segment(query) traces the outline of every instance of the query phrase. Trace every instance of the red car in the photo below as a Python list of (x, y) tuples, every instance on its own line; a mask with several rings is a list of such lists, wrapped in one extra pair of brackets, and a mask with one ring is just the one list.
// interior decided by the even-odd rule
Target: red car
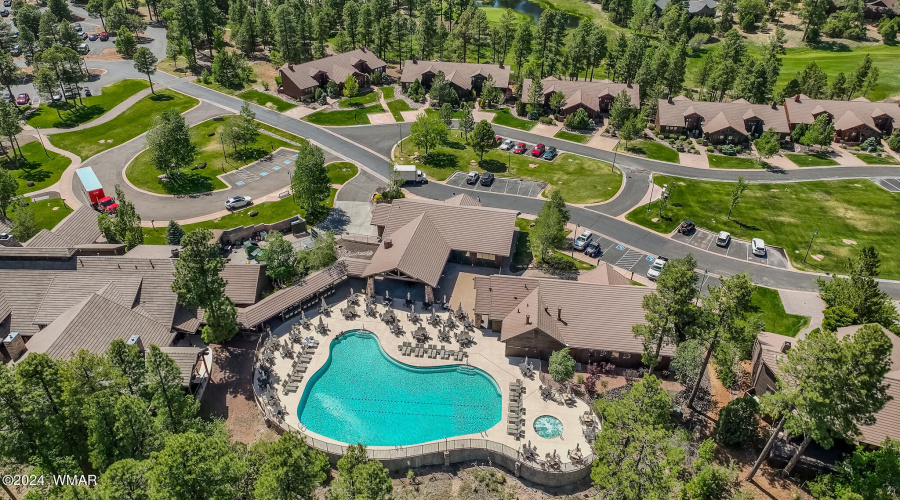
[(30, 103), (31, 102), (29, 94), (25, 93), (21, 93), (17, 96), (16, 101), (17, 105), (26, 105)]
[(534, 157), (539, 157), (543, 154), (545, 150), (545, 146), (541, 143), (539, 143), (532, 149), (531, 154)]
[(109, 39), (109, 35), (105, 32), (101, 32), (99, 36), (99, 40), (102, 41), (106, 41)]
[(526, 151), (527, 147), (525, 143), (523, 142), (518, 142), (512, 151), (513, 153), (518, 154), (522, 154)]

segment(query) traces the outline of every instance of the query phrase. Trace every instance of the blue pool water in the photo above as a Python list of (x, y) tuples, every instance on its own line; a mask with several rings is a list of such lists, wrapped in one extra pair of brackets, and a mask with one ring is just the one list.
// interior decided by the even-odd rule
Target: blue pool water
[(546, 415), (535, 418), (534, 425), (536, 433), (541, 437), (550, 439), (558, 437), (563, 433), (563, 425), (560, 420), (555, 417)]
[(469, 366), (415, 367), (398, 362), (385, 353), (374, 334), (356, 330), (331, 341), (329, 361), (309, 379), (298, 408), (299, 421), (312, 432), (346, 443), (376, 446), (409, 445), (484, 431), (500, 422), (502, 406), (501, 395), (495, 380), (483, 371)]

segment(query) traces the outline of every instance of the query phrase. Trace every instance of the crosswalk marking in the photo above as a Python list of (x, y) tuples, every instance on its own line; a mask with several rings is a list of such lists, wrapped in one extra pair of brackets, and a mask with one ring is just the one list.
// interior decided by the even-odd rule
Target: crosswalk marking
[(624, 255), (622, 255), (614, 265), (623, 269), (630, 270), (636, 264), (644, 257), (643, 253), (634, 251), (629, 249)]

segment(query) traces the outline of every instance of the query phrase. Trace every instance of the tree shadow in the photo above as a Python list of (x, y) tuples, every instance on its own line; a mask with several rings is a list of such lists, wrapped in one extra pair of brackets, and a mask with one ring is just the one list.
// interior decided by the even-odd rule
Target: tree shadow
[(448, 153), (431, 152), (424, 156), (424, 163), (429, 166), (440, 169), (457, 169), (459, 161), (458, 156)]
[(160, 102), (170, 101), (174, 99), (174, 96), (166, 94), (153, 94), (149, 97), (151, 101)]
[(810, 42), (807, 44), (811, 49), (834, 52), (852, 52), (852, 49), (845, 43), (832, 40), (821, 40), (817, 42)]
[(444, 143), (441, 145), (449, 149), (462, 150), (464, 150), (468, 147), (465, 143), (457, 141), (448, 141)]
[(193, 172), (181, 172), (166, 182), (162, 183), (163, 189), (167, 194), (178, 195), (183, 195), (194, 194), (212, 191), (213, 187), (211, 179), (199, 173)]
[(488, 172), (497, 173), (502, 173), (506, 172), (507, 168), (507, 164), (495, 159), (486, 159), (479, 161), (479, 167)]

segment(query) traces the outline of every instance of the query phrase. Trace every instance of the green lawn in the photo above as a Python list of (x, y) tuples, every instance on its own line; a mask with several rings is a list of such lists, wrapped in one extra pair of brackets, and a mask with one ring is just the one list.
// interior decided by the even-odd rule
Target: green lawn
[(499, 25), (502, 17), (506, 11), (511, 11), (516, 17), (514, 22), (520, 22), (522, 18), (526, 18), (527, 14), (523, 14), (511, 9), (503, 7), (492, 7), (480, 6), (481, 9), (485, 11), (488, 22), (495, 25)]
[(559, 130), (553, 137), (557, 138), (582, 144), (586, 143), (593, 137), (589, 134), (582, 134), (569, 132), (565, 130)]
[[(8, 171), (18, 182), (17, 194), (23, 194), (43, 189), (57, 182), (65, 169), (70, 165), (71, 161), (68, 157), (51, 151), (45, 152), (39, 141), (35, 141), (23, 145), (21, 149), (24, 159), (20, 157), (17, 164), (11, 157), (0, 158), (0, 167)], [(34, 186), (30, 187), (26, 186), (28, 181), (34, 181)]]
[(284, 112), (296, 107), (297, 105), (286, 101), (270, 94), (253, 89), (237, 94), (237, 97), (264, 107), (270, 108), (280, 112)]
[(179, 112), (183, 112), (199, 104), (198, 100), (192, 97), (169, 90), (160, 90), (154, 95), (147, 96), (111, 121), (92, 127), (76, 131), (50, 135), (50, 142), (57, 147), (75, 153), (83, 160), (116, 146), (120, 145), (147, 131), (151, 128), (154, 117), (160, 114), (164, 109), (175, 109)]
[[(231, 145), (224, 144), (228, 155), (226, 160), (223, 156), (220, 134), (225, 125), (234, 115), (224, 117), (224, 121), (208, 120), (190, 128), (191, 139), (197, 145), (198, 153), (193, 165), (206, 163), (205, 168), (191, 169), (184, 171), (181, 179), (160, 183), (158, 177), (162, 173), (151, 164), (149, 150), (143, 151), (127, 166), (125, 174), (129, 181), (140, 189), (160, 194), (191, 194), (228, 188), (217, 176), (229, 171), (236, 170), (265, 156), (275, 149), (281, 147), (297, 149), (288, 143), (264, 134), (259, 134), (256, 142), (235, 152)], [(211, 132), (216, 135), (208, 136)]]
[[(727, 218), (734, 183), (693, 180), (659, 175), (653, 177), (656, 185), (668, 184), (675, 187), (661, 220), (652, 221), (659, 216), (655, 201), (648, 214), (645, 204), (626, 215), (628, 220), (662, 233), (670, 233), (683, 219), (691, 219), (700, 227), (716, 232), (722, 230), (729, 231), (734, 237), (748, 240), (755, 237), (763, 238), (768, 244), (783, 247), (795, 268), (812, 271), (845, 272), (847, 259), (855, 256), (862, 245), (873, 245), (881, 256), (883, 278), (900, 279), (900, 248), (897, 244), (896, 214), (900, 212), (900, 194), (890, 193), (866, 179), (766, 184), (751, 183), (741, 202), (734, 210), (731, 222)], [(817, 228), (818, 234), (812, 246), (807, 264), (803, 259), (812, 234)], [(823, 255), (821, 262), (813, 259), (812, 255)]]
[(303, 138), (290, 133), (283, 130), (261, 122), (257, 122), (258, 126), (262, 129), (266, 130), (286, 140), (294, 142), (298, 144), (307, 144), (307, 140)]
[[(618, 191), (622, 182), (621, 172), (612, 168), (612, 164), (571, 154), (562, 154), (552, 162), (534, 158), (529, 155), (517, 155), (494, 149), (485, 153), (483, 160), (478, 161), (478, 156), (460, 139), (452, 136), (449, 142), (430, 152), (423, 162), (414, 162), (409, 156), (415, 152), (424, 153), (422, 149), (415, 146), (409, 138), (404, 139), (401, 153), (400, 148), (395, 149), (395, 161), (399, 164), (417, 164), (429, 177), (439, 181), (447, 179), (455, 170), (484, 172), (488, 171), (504, 176), (525, 178), (548, 182), (548, 191), (559, 189), (567, 202), (579, 204), (599, 203), (612, 198)], [(472, 159), (476, 161), (476, 165), (471, 164)]]
[(47, 104), (42, 104), (30, 115), (26, 122), (32, 127), (41, 128), (70, 128), (90, 121), (102, 115), (131, 96), (149, 87), (148, 81), (141, 79), (128, 79), (103, 87), (100, 94), (89, 97), (85, 97), (73, 104), (66, 102), (53, 103), (52, 107)]
[(395, 88), (392, 86), (386, 86), (377, 88), (382, 92), (384, 97), (385, 101), (389, 101), (395, 99)]
[(504, 108), (499, 110), (484, 110), (488, 112), (495, 113), (496, 116), (492, 123), (498, 125), (528, 131), (532, 129), (537, 122), (516, 117), (511, 113), (509, 108)]
[[(305, 211), (297, 206), (291, 196), (281, 200), (273, 202), (263, 202), (231, 213), (216, 219), (183, 225), (183, 229), (187, 232), (200, 228), (215, 229), (229, 229), (237, 227), (263, 223), (274, 223), (291, 217), (295, 215), (305, 216)], [(166, 224), (156, 225), (156, 229), (143, 227), (144, 244), (165, 244)], [(330, 198), (322, 204), (332, 208), (337, 190), (332, 188)], [(259, 213), (253, 217), (249, 215), (252, 210)]]
[(759, 164), (754, 160), (749, 158), (737, 157), (713, 154), (708, 154), (707, 156), (710, 168), (731, 169), (752, 169), (761, 168)]
[(342, 98), (339, 102), (339, 108), (349, 108), (361, 105), (369, 105), (379, 101), (379, 94), (377, 89), (365, 89), (352, 99)]
[(824, 153), (810, 153), (806, 154), (790, 153), (785, 153), (785, 157), (800, 167), (821, 166), (829, 166), (838, 165), (839, 163)]
[(319, 111), (306, 116), (302, 119), (316, 125), (329, 126), (347, 126), (365, 124), (370, 124), (368, 114), (385, 112), (384, 108), (379, 104), (374, 105), (356, 110), (334, 111)]
[(390, 111), (397, 122), (402, 122), (405, 120), (400, 112), (406, 111), (410, 111), (414, 109), (404, 100), (402, 99), (397, 99), (386, 103)]
[[(515, 271), (525, 270), (533, 260), (533, 255), (530, 248), (530, 241), (529, 241), (532, 219), (517, 218), (515, 223), (518, 231), (515, 250), (511, 264), (511, 269)], [(558, 251), (553, 253), (552, 258), (563, 262), (564, 266), (574, 270), (578, 270), (585, 271), (595, 269), (595, 265), (580, 260), (573, 257), (567, 253)]]
[[(432, 107), (425, 108), (425, 113), (428, 115), (439, 115), (440, 110)], [(453, 114), (453, 119), (461, 119), (463, 114), (462, 110), (456, 110)]]
[(624, 142), (620, 141), (616, 146), (616, 150), (618, 151), (645, 157), (656, 160), (674, 163), (679, 163), (679, 155), (677, 151), (665, 145), (653, 140), (635, 140), (628, 143), (627, 147), (624, 146)]
[(325, 165), (332, 185), (339, 184), (344, 184), (356, 175), (358, 171), (358, 167), (354, 164), (350, 162), (335, 162)]
[(761, 313), (765, 325), (763, 331), (794, 337), (803, 329), (809, 325), (810, 317), (786, 313), (778, 290), (757, 286), (754, 290), (751, 300), (752, 313)]
[[(53, 229), (58, 223), (72, 212), (72, 209), (65, 204), (61, 198), (54, 198), (36, 202), (29, 201), (30, 205), (34, 210), (36, 223), (39, 229)], [(14, 210), (10, 210), (9, 216), (12, 221), (15, 221), (17, 217)]]
[(900, 164), (899, 162), (887, 153), (885, 153), (880, 157), (871, 154), (861, 153), (853, 153), (854, 155), (865, 163), (871, 165), (893, 165)]

